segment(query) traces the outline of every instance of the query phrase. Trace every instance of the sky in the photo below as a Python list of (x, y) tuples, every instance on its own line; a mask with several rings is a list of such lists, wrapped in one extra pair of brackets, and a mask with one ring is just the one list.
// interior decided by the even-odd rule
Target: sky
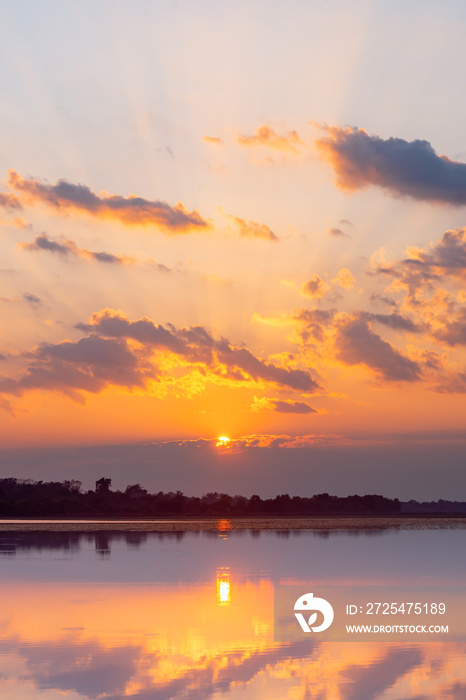
[(112, 2), (0, 1), (1, 42), (0, 301), (0, 475), (39, 479), (81, 478), (89, 489), (104, 472), (118, 489), (137, 481), (151, 490), (181, 490), (190, 495), (214, 491), (271, 496), (281, 493), (378, 493), (403, 499), (466, 499), (464, 470), (466, 369), (466, 156), (463, 41), (466, 19), (464, 3), (320, 0), (262, 1), (225, 0)]

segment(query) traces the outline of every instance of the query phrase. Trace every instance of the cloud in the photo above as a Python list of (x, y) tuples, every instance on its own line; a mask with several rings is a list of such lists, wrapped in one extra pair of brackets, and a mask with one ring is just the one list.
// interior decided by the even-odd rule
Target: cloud
[(433, 387), (433, 390), (438, 393), (451, 394), (466, 394), (466, 371), (461, 372), (452, 373), (442, 378), (438, 384)]
[(337, 273), (336, 277), (331, 280), (333, 283), (345, 289), (350, 289), (354, 287), (355, 282), (355, 278), (351, 271), (347, 268), (343, 268)]
[(424, 326), (416, 324), (413, 320), (408, 317), (396, 313), (386, 314), (379, 314), (367, 312), (360, 312), (358, 317), (372, 322), (376, 322), (395, 330), (401, 330), (413, 333), (419, 333), (426, 329)]
[(336, 309), (325, 310), (317, 309), (304, 309), (294, 313), (293, 319), (304, 325), (299, 334), (304, 342), (306, 342), (312, 339), (320, 343), (324, 342), (326, 330), (333, 326)]
[(220, 138), (207, 135), (203, 137), (203, 141), (206, 143), (217, 145), (223, 145), (223, 140)]
[(303, 284), (300, 291), (303, 295), (308, 297), (312, 299), (319, 299), (325, 295), (329, 288), (328, 284), (323, 281), (316, 273), (313, 277)]
[(300, 148), (304, 145), (296, 131), (290, 131), (283, 135), (277, 134), (270, 126), (264, 125), (256, 129), (255, 134), (251, 136), (245, 135), (238, 135), (237, 141), (240, 145), (248, 147), (251, 146), (261, 146), (297, 155)]
[(275, 412), (285, 414), (304, 414), (317, 413), (317, 411), (304, 402), (300, 402), (288, 400), (271, 399), (265, 397), (261, 398), (255, 397), (251, 409), (255, 412)]
[(239, 217), (228, 214), (224, 214), (229, 220), (233, 222), (240, 236), (248, 238), (260, 238), (272, 241), (278, 241), (279, 239), (277, 235), (271, 230), (269, 226), (252, 221), (251, 220), (247, 221)]
[[(405, 290), (407, 294), (406, 302), (413, 307), (426, 304), (426, 299), (422, 298), (422, 294), (433, 289), (441, 281), (448, 283), (454, 282), (464, 284), (466, 277), (466, 228), (446, 231), (439, 240), (430, 244), (427, 248), (411, 247), (407, 249), (405, 258), (392, 262), (386, 261), (383, 251), (378, 251), (372, 258), (367, 275), (392, 278), (391, 291)], [(449, 294), (444, 290), (437, 290), (437, 295), (442, 294)], [(448, 301), (444, 297), (443, 306)], [(440, 305), (440, 296), (436, 301)]]
[(422, 667), (423, 657), (421, 650), (416, 648), (406, 649), (389, 649), (385, 656), (374, 662), (369, 666), (365, 664), (349, 666), (343, 670), (342, 675), (346, 682), (342, 687), (342, 700), (372, 700), (383, 695), (386, 690), (393, 687), (396, 683), (416, 667)]
[(29, 683), (33, 682), (38, 694), (43, 690), (58, 689), (57, 695), (68, 695), (70, 691), (84, 698), (108, 697), (108, 693), (118, 693), (118, 697), (123, 697), (126, 686), (137, 671), (137, 665), (141, 655), (141, 646), (124, 645), (108, 648), (98, 641), (91, 640), (85, 641), (71, 634), (55, 641), (41, 639), (39, 644), (33, 644), (17, 636), (3, 639), (1, 651), (5, 653), (19, 655), (25, 663)]
[(29, 362), (22, 376), (17, 379), (0, 376), (0, 394), (19, 396), (30, 390), (59, 391), (77, 400), (82, 400), (81, 392), (99, 393), (111, 385), (132, 389), (145, 387), (148, 381), (156, 377), (155, 369), (146, 360), (144, 356), (131, 349), (125, 340), (108, 339), (92, 334), (76, 342), (66, 341), (56, 344), (43, 343), (26, 355)]
[(446, 343), (450, 346), (453, 347), (460, 345), (466, 345), (466, 308), (461, 308), (454, 319), (446, 322), (444, 326), (433, 334), (436, 339)]
[(332, 236), (335, 237), (348, 237), (348, 234), (344, 232), (341, 228), (336, 227), (332, 227), (332, 228), (327, 229), (327, 233)]
[[(28, 362), (19, 378), (0, 376), (0, 394), (18, 396), (33, 390), (56, 391), (61, 392), (76, 400), (82, 401), (84, 392), (99, 393), (112, 386), (129, 390), (138, 389), (149, 391), (155, 381), (166, 388), (179, 386), (190, 395), (183, 378), (196, 377), (196, 391), (202, 391), (206, 382), (229, 385), (246, 382), (262, 383), (293, 391), (313, 392), (321, 388), (317, 378), (307, 370), (284, 367), (257, 357), (247, 348), (233, 345), (224, 338), (216, 339), (202, 326), (177, 329), (171, 325), (164, 327), (147, 318), (130, 321), (120, 312), (107, 309), (92, 315), (89, 322), (77, 324), (76, 328), (88, 335), (76, 342), (68, 340), (55, 344), (43, 343), (30, 352), (22, 354)], [(174, 361), (179, 371), (174, 378), (171, 368)], [(168, 359), (170, 367), (165, 366)]]
[(17, 197), (10, 193), (0, 193), (0, 207), (8, 209), (22, 210), (22, 206), (20, 201)]
[(0, 303), (15, 304), (19, 304), (23, 302), (29, 305), (34, 308), (37, 308), (43, 305), (42, 300), (34, 294), (26, 292), (21, 295), (23, 296), (14, 298), (8, 297), (0, 297)]
[(381, 295), (382, 294), (372, 292), (369, 297), (371, 302), (374, 304), (380, 303), (391, 308), (397, 308), (398, 304), (395, 300), (389, 297)]
[(369, 135), (365, 130), (354, 127), (325, 127), (327, 135), (316, 140), (316, 146), (322, 157), (332, 165), (335, 171), (337, 186), (346, 191), (355, 191), (372, 185), (382, 187), (395, 196), (404, 196), (419, 200), (462, 206), (466, 204), (466, 164), (453, 161), (446, 157), (436, 153), (428, 141), (420, 140), (409, 142), (399, 138), (383, 139), (375, 135)]
[(24, 293), (22, 299), (28, 304), (34, 308), (36, 308), (43, 305), (43, 303), (41, 299), (35, 295), (30, 293)]
[(189, 212), (180, 202), (173, 207), (164, 202), (148, 200), (134, 195), (124, 197), (103, 192), (98, 195), (85, 185), (69, 183), (65, 180), (59, 180), (55, 186), (32, 179), (24, 179), (15, 170), (9, 170), (8, 175), (8, 184), (14, 190), (21, 193), (22, 199), (26, 202), (32, 204), (39, 202), (58, 211), (83, 213), (101, 219), (114, 219), (126, 226), (154, 226), (168, 233), (174, 234), (210, 228), (210, 223), (196, 211)]
[(404, 265), (409, 267), (413, 271), (425, 271), (430, 275), (443, 275), (448, 274), (461, 279), (466, 279), (466, 228), (446, 231), (438, 242), (425, 249), (415, 247), (411, 247), (407, 249), (408, 258), (403, 261)]
[(319, 388), (319, 384), (307, 371), (282, 367), (258, 358), (246, 348), (234, 346), (225, 338), (215, 339), (202, 325), (177, 330), (172, 326), (165, 328), (146, 318), (133, 322), (118, 312), (108, 308), (91, 317), (90, 324), (77, 324), (77, 328), (90, 332), (96, 332), (107, 337), (130, 338), (153, 347), (162, 347), (194, 363), (200, 363), (217, 370), (222, 375), (241, 381), (249, 380), (270, 382), (282, 386), (301, 391), (313, 391)]
[(44, 233), (37, 236), (32, 243), (20, 243), (19, 247), (24, 250), (29, 251), (47, 251), (54, 254), (56, 253), (65, 257), (75, 257), (83, 259), (88, 259), (109, 264), (129, 265), (134, 264), (136, 260), (128, 256), (116, 255), (105, 252), (94, 252), (83, 248), (79, 248), (74, 241), (68, 239), (64, 239), (60, 242), (50, 238)]
[(346, 365), (362, 364), (376, 371), (379, 377), (387, 381), (404, 381), (413, 382), (422, 379), (422, 372), (420, 364), (406, 357), (371, 329), (368, 321), (363, 317), (356, 315), (345, 318), (339, 323), (335, 340), (336, 357)]

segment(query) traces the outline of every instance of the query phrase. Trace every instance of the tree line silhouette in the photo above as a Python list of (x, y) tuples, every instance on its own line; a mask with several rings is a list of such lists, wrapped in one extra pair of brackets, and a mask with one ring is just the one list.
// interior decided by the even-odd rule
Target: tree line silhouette
[(405, 503), (378, 495), (373, 495), (338, 497), (323, 493), (309, 497), (278, 495), (274, 498), (263, 499), (257, 495), (247, 497), (214, 492), (198, 497), (185, 495), (179, 491), (166, 493), (162, 492), (151, 494), (139, 484), (129, 484), (124, 491), (111, 489), (112, 480), (104, 476), (96, 481), (94, 490), (83, 491), (81, 481), (73, 480), (44, 482), (10, 477), (0, 479), (0, 517), (122, 517), (145, 518), (175, 517), (295, 516), (346, 515), (395, 515), (411, 513), (466, 513), (466, 504), (441, 501), (429, 504), (412, 501)]

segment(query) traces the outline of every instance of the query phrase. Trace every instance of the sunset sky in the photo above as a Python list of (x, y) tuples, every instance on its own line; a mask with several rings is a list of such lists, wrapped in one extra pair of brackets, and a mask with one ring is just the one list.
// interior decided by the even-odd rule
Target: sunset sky
[(376, 492), (393, 497), (466, 499), (466, 481), (463, 470), (466, 436), (466, 162), (464, 41), (466, 8), (460, 1), (338, 0), (269, 0), (77, 1), (40, 3), (19, 0), (0, 3), (1, 41), (0, 302), (0, 475), (49, 479), (82, 478), (88, 488), (104, 473), (120, 488), (138, 481), (151, 490), (180, 489), (189, 495), (215, 490), (247, 494)]

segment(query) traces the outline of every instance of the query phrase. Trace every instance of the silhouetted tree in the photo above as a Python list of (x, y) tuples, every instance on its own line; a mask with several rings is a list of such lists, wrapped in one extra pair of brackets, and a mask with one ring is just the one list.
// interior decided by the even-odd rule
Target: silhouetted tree
[(107, 493), (110, 491), (110, 487), (112, 482), (112, 479), (103, 477), (101, 478), (95, 482), (95, 489), (96, 493), (100, 494)]

